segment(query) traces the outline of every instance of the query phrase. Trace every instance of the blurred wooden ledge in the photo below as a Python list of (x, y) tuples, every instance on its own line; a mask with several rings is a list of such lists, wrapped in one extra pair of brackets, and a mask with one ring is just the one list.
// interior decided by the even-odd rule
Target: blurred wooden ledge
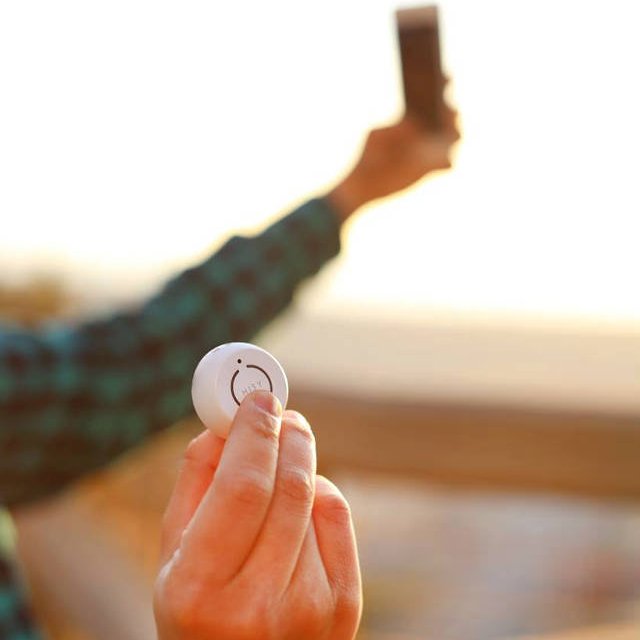
[(586, 628), (579, 630), (561, 632), (550, 634), (521, 637), (511, 640), (638, 640), (640, 637), (640, 624), (637, 623), (633, 624), (628, 624), (601, 626)]
[[(508, 640), (638, 640), (640, 637), (640, 625), (636, 624), (623, 624), (619, 625), (611, 625), (586, 628), (578, 630), (573, 630), (540, 635), (530, 635), (523, 637), (511, 638)], [(417, 636), (413, 635), (389, 633), (367, 633), (361, 640), (423, 640)]]
[(316, 433), (319, 463), (322, 469), (373, 472), (420, 479), (432, 483), (469, 488), (560, 493), (595, 498), (640, 500), (640, 476), (638, 464), (640, 457), (640, 418), (634, 416), (512, 406), (461, 404), (446, 402), (409, 402), (341, 395), (336, 393), (294, 389), (288, 405), (307, 415)]

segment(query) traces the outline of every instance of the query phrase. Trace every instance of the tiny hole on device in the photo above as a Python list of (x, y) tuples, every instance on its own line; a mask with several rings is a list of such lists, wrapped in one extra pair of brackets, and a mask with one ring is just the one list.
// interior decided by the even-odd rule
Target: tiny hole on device
[(240, 359), (237, 360), (238, 364), (241, 364), (242, 360)]

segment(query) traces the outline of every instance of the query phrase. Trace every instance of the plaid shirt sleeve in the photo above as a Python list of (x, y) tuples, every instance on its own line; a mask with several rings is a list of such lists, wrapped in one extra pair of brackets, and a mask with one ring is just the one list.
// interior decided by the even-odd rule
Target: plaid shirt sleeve
[(43, 640), (42, 636), (34, 624), (33, 613), (21, 583), (21, 578), (17, 573), (17, 569), (11, 557), (7, 554), (0, 552), (0, 639), (5, 640)]
[(54, 329), (38, 334), (22, 331), (0, 332), (0, 504), (11, 505), (38, 498), (60, 488), (80, 475), (99, 466), (158, 431), (191, 414), (190, 383), (193, 370), (201, 356), (218, 343), (248, 339), (289, 304), (297, 286), (339, 251), (339, 221), (324, 199), (311, 200), (255, 237), (234, 237), (204, 263), (182, 273), (139, 309), (121, 312), (107, 318), (90, 321), (75, 328)]

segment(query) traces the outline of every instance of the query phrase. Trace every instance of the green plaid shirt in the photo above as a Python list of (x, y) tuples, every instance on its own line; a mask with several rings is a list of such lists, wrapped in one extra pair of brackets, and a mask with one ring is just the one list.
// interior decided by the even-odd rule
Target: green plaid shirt
[[(47, 496), (87, 472), (97, 468), (162, 429), (191, 414), (190, 383), (195, 366), (202, 355), (218, 343), (247, 340), (289, 304), (297, 286), (339, 251), (339, 219), (325, 201), (315, 198), (254, 237), (233, 237), (206, 262), (179, 275), (142, 307), (72, 327), (53, 328), (37, 333), (6, 327), (0, 331), (0, 503), (9, 507)], [(0, 640), (32, 640), (39, 637), (9, 553), (0, 546)]]

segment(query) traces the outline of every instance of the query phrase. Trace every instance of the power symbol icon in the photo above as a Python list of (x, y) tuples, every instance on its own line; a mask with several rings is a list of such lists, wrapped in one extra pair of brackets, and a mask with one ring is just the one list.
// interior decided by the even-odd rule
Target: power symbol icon
[[(250, 392), (260, 390), (266, 390), (265, 381), (268, 385), (269, 392), (273, 393), (273, 384), (271, 378), (263, 368), (257, 365), (249, 364), (245, 368), (251, 370), (249, 373), (254, 375), (243, 376), (246, 380), (239, 381), (241, 370), (237, 369), (233, 375), (230, 382), (230, 390), (233, 400), (239, 406), (242, 398)], [(241, 360), (237, 361), (240, 365)], [(237, 395), (241, 396), (240, 400)], [(239, 385), (241, 386), (236, 390)]]

